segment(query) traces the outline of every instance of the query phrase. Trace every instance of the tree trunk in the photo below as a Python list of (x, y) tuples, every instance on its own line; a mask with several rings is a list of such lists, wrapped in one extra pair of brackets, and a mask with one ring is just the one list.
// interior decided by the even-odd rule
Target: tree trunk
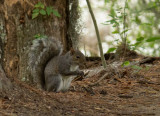
[(34, 5), (39, 1), (33, 0), (1, 0), (0, 3), (0, 40), (1, 38), (0, 44), (1, 48), (0, 52), (1, 58), (1, 63), (8, 78), (17, 78), (21, 80), (28, 81), (30, 82), (30, 79), (26, 77), (28, 76), (27, 67), (27, 50), (30, 46), (30, 44), (34, 38), (34, 35), (39, 34), (50, 36), (52, 36), (56, 38), (61, 41), (64, 47), (64, 51), (68, 48), (66, 37), (67, 39), (67, 34), (66, 36), (68, 26), (66, 22), (67, 22), (67, 8), (68, 3), (67, 0), (42, 0), (42, 3), (46, 6), (52, 6), (60, 13), (61, 17), (59, 18), (55, 16), (38, 16), (37, 18), (33, 19), (32, 18), (32, 10), (34, 9)]

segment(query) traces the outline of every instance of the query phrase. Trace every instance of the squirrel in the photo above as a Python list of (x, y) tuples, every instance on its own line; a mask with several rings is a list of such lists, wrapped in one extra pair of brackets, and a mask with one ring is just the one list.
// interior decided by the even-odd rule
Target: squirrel
[(49, 92), (51, 91), (58, 92), (62, 91), (63, 92), (67, 91), (69, 89), (71, 82), (74, 78), (77, 75), (84, 76), (84, 72), (79, 70), (79, 66), (84, 66), (85, 64), (85, 57), (82, 52), (77, 49), (75, 51), (73, 48), (65, 54), (64, 55), (62, 54), (63, 48), (60, 42), (56, 39), (52, 37), (53, 38), (48, 38), (34, 39), (28, 54), (29, 58), (28, 63), (28, 68), (31, 76), (32, 76), (34, 84), (35, 82), (37, 86), (37, 87), (43, 89), (44, 89)]

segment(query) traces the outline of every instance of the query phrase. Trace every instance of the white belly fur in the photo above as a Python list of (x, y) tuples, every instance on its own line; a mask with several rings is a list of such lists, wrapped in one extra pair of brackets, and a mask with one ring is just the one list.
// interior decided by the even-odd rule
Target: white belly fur
[[(57, 92), (61, 91), (65, 91), (69, 89), (71, 82), (76, 76), (65, 76), (61, 77), (63, 76), (61, 75), (58, 76), (62, 79), (61, 80), (60, 84), (57, 90)], [(70, 69), (70, 71), (74, 71), (78, 70), (79, 66), (77, 65), (73, 66), (71, 66)]]

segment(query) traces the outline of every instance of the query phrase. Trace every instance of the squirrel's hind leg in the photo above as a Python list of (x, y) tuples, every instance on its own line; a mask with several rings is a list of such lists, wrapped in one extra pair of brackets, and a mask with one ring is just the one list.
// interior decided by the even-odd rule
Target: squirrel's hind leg
[(46, 90), (50, 92), (51, 91), (57, 92), (61, 91), (62, 85), (62, 79), (60, 75), (52, 75), (48, 77), (47, 77), (45, 82), (46, 88)]

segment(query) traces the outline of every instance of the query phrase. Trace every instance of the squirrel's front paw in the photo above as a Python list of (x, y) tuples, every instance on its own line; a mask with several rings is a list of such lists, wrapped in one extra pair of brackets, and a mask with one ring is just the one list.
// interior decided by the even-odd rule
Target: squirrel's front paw
[(79, 71), (79, 75), (82, 76), (84, 76), (84, 72), (83, 71)]

